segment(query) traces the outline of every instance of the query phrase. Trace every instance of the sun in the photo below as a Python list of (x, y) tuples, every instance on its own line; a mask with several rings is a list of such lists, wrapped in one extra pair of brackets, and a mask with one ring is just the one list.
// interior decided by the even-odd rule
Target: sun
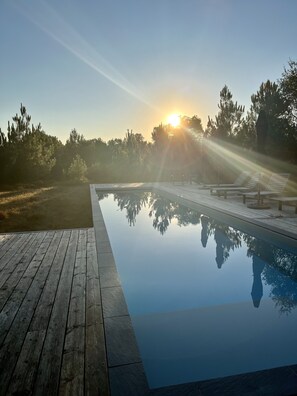
[(180, 116), (177, 114), (172, 114), (168, 116), (167, 120), (170, 125), (174, 127), (177, 127), (180, 123)]

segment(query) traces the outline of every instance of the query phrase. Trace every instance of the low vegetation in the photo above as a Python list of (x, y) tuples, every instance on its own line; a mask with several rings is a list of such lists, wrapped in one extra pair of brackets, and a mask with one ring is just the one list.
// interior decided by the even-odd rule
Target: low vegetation
[(89, 184), (65, 185), (56, 184), (48, 186), (26, 186), (2, 187), (0, 191), (0, 232), (36, 231), (41, 230), (63, 229), (93, 227), (92, 220), (89, 188)]

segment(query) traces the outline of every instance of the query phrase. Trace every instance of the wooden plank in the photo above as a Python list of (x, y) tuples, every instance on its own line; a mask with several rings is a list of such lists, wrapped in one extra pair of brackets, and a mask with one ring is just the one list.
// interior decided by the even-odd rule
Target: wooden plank
[(98, 266), (94, 232), (94, 228), (88, 231), (87, 252), (87, 272), (86, 295), (86, 338), (85, 361), (85, 393), (89, 395), (98, 395), (102, 396), (109, 395), (109, 389), (107, 369), (107, 362), (105, 344), (105, 339), (103, 325), (101, 300), (99, 278)]
[(68, 318), (63, 357), (59, 390), (59, 394), (64, 395), (84, 395), (84, 361), (85, 339), (85, 294), (86, 272), (86, 230), (81, 230), (79, 236), (77, 252), (75, 264)]
[(14, 244), (12, 244), (1, 258), (0, 261), (0, 271), (2, 271), (9, 262), (18, 253), (22, 252), (22, 250), (26, 245), (31, 238), (32, 238), (32, 234), (28, 233), (26, 234), (21, 234)]
[(12, 273), (8, 279), (4, 283), (4, 277), (2, 272), (1, 274), (1, 282), (2, 286), (0, 288), (0, 312), (9, 297), (27, 269), (33, 258), (36, 253), (36, 251), (43, 240), (46, 234), (45, 232), (41, 232), (43, 233), (38, 233), (28, 246), (28, 250), (23, 254), (21, 256), (20, 260)]
[(61, 366), (67, 319), (68, 309), (70, 297), (73, 274), (76, 252), (76, 248), (78, 237), (78, 231), (74, 229), (71, 233), (70, 241), (68, 246), (62, 271), (55, 299), (43, 348), (38, 369), (37, 377), (34, 386), (33, 393), (43, 395), (55, 395), (58, 391), (60, 371)]
[(34, 381), (38, 365), (40, 354), (44, 340), (46, 331), (44, 330), (40, 331), (27, 332), (25, 340), (19, 358), (17, 362), (16, 367), (12, 376), (9, 387), (6, 393), (6, 396), (25, 395), (32, 395), (32, 385)]
[(41, 293), (55, 255), (59, 241), (61, 238), (61, 232), (54, 233), (52, 241), (43, 259), (23, 301), (17, 313), (2, 346), (0, 353), (0, 379), (1, 387), (0, 394), (5, 394), (12, 374), (23, 344), (24, 340)]

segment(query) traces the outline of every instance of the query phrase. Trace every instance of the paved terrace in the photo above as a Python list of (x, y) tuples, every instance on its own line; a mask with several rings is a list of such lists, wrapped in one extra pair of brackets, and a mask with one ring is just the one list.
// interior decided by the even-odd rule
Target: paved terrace
[(121, 289), (103, 219), (97, 202), (95, 189), (155, 188), (179, 197), (178, 199), (193, 206), (197, 204), (229, 214), (279, 232), (292, 238), (293, 245), (297, 236), (297, 218), (293, 207), (285, 206), (281, 213), (273, 202), (270, 209), (260, 211), (246, 208), (238, 197), (225, 199), (211, 196), (207, 190), (199, 190), (196, 185), (168, 184), (152, 185), (139, 183), (126, 185), (91, 185), (91, 196), (93, 207), (94, 228), (70, 230), (0, 234), (0, 395), (68, 395), (122, 395), (132, 396), (153, 395), (255, 395), (291, 395), (297, 393), (297, 366), (286, 367), (250, 374), (150, 391), (147, 386), (140, 357), (138, 353), (128, 313)]

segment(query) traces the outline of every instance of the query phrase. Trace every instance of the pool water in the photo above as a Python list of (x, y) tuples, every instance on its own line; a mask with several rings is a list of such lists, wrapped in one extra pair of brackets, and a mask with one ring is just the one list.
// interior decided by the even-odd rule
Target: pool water
[(267, 235), (260, 239), (215, 219), (150, 192), (98, 194), (102, 211), (111, 243), (118, 271), (134, 329), (149, 385), (154, 388), (226, 376), (295, 364), (297, 360), (296, 330), (297, 326), (297, 251), (284, 245), (271, 244)]

